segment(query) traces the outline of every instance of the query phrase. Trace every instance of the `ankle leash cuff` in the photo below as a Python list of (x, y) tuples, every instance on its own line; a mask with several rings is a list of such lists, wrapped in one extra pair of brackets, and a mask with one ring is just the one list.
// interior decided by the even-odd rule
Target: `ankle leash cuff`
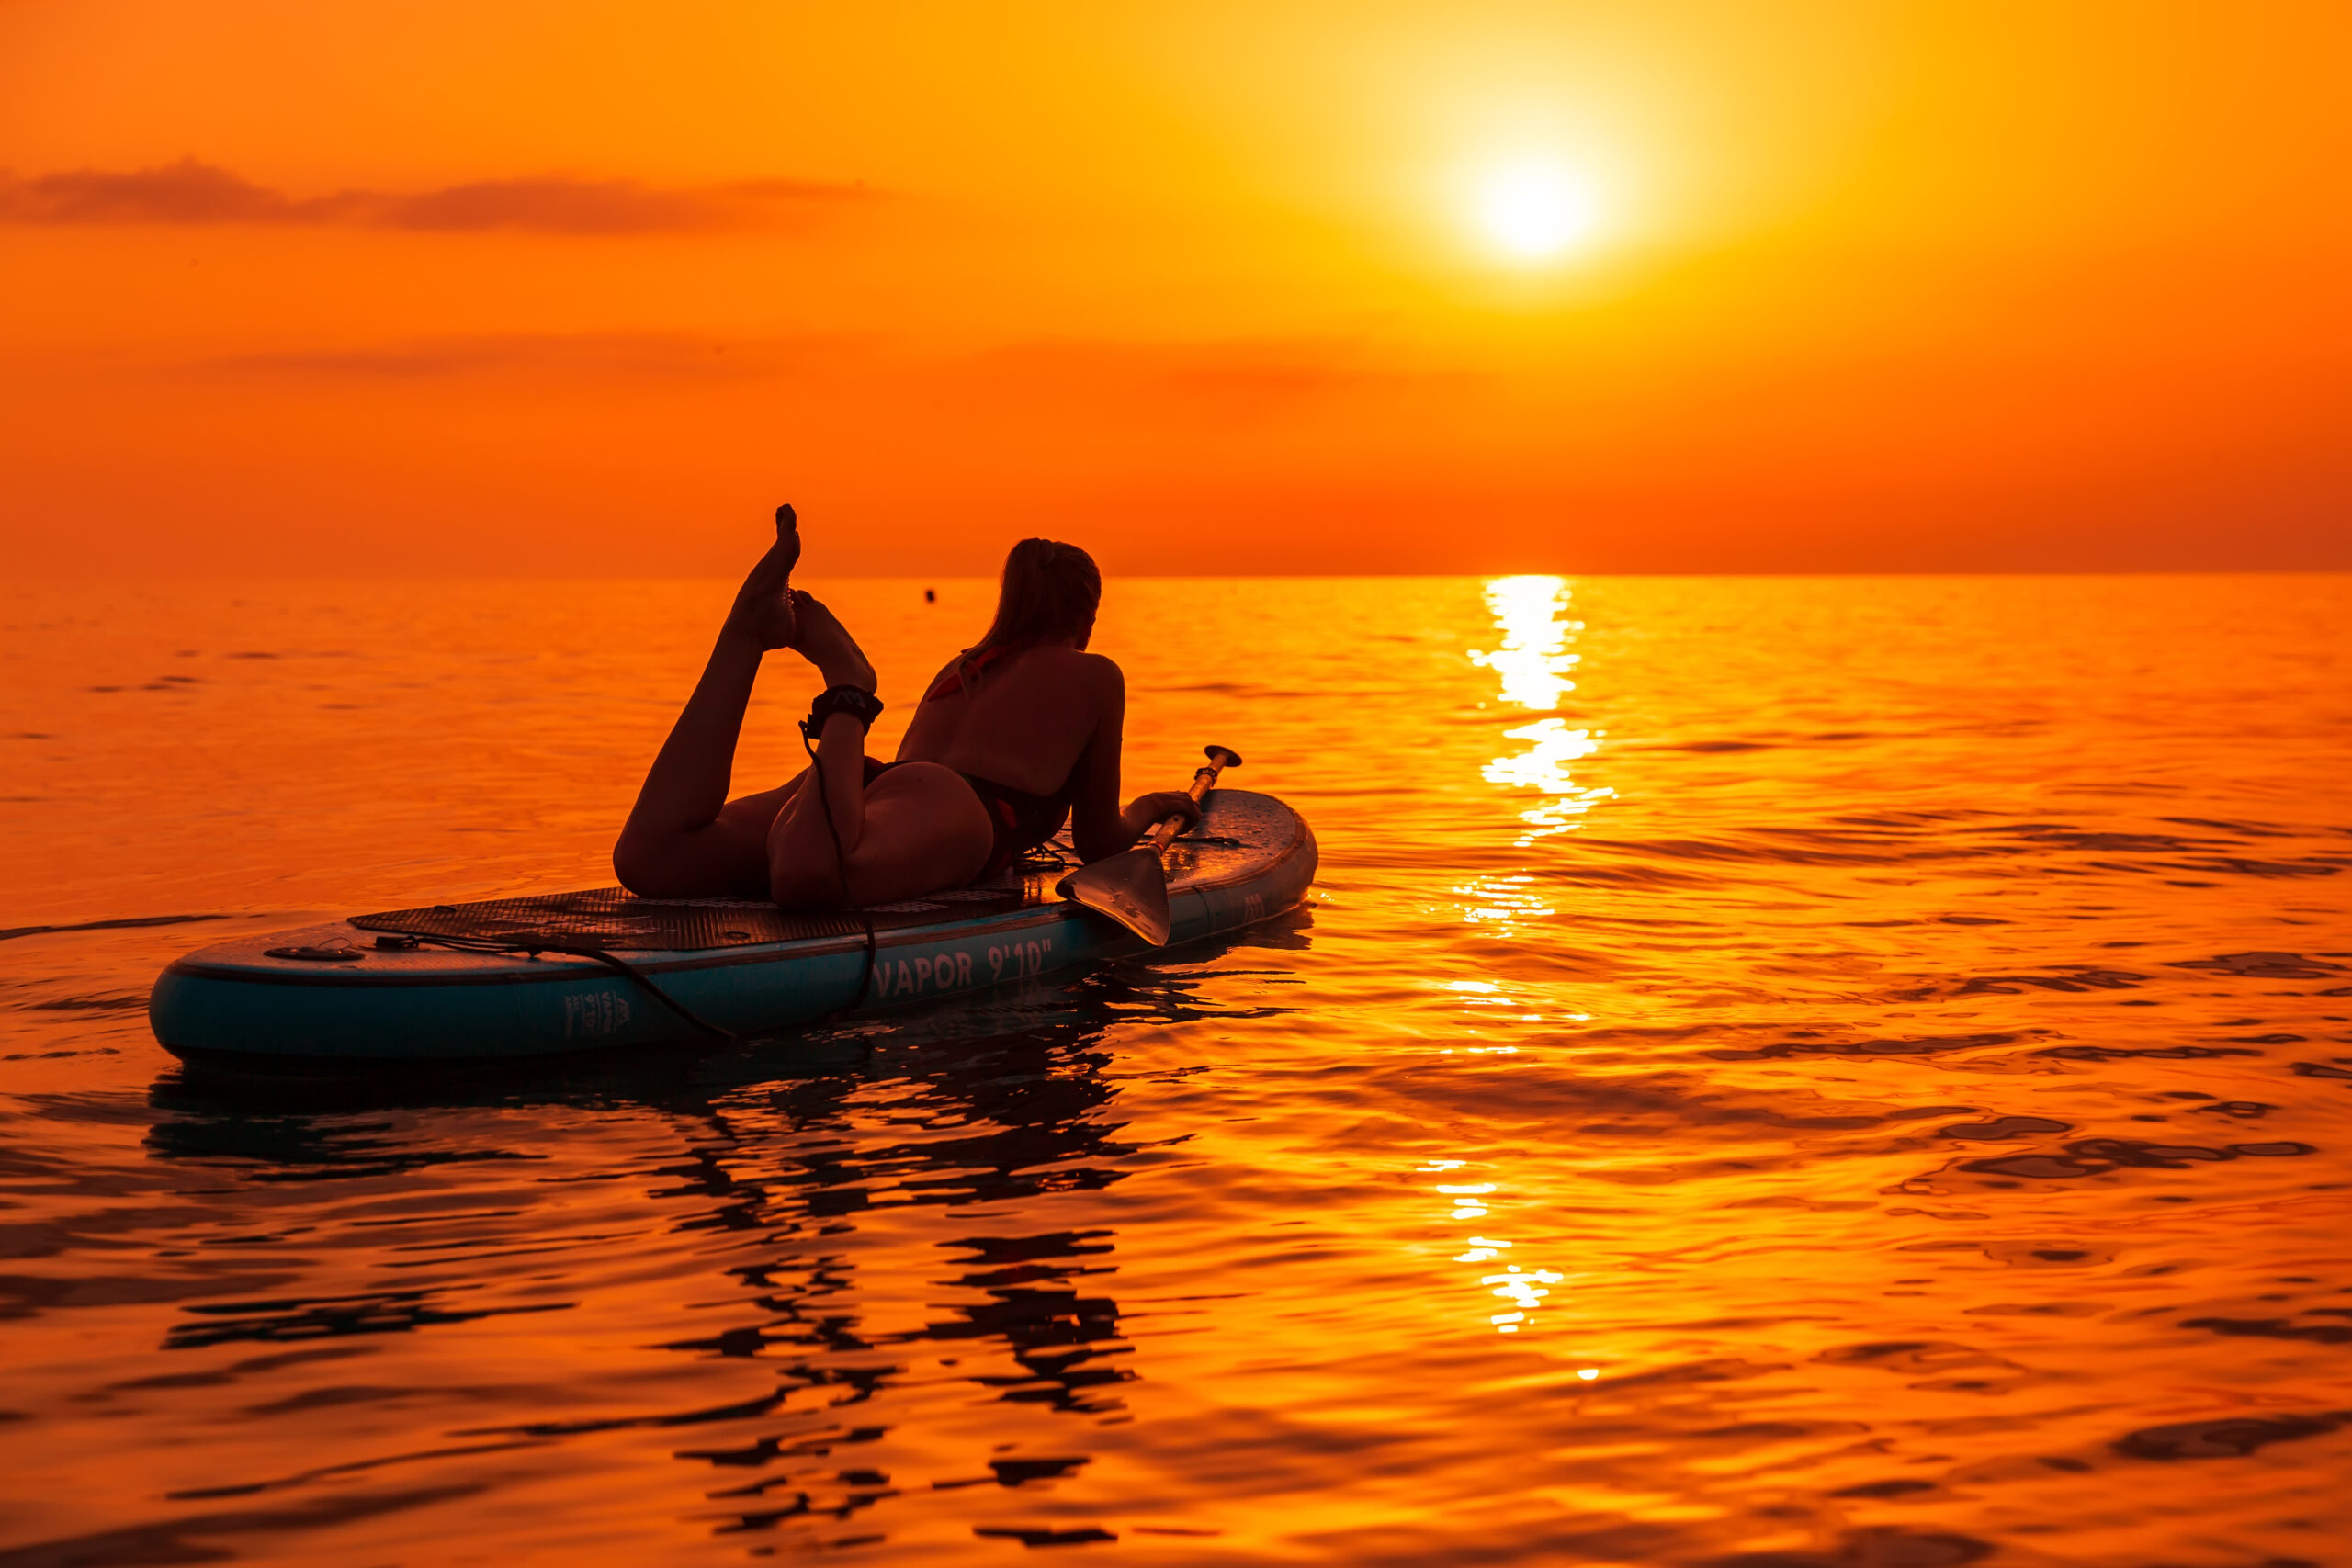
[(841, 684), (828, 688), (813, 700), (808, 718), (800, 727), (806, 739), (812, 743), (820, 739), (825, 723), (834, 713), (845, 714), (856, 719), (863, 728), (868, 729), (886, 705), (870, 692), (853, 685)]

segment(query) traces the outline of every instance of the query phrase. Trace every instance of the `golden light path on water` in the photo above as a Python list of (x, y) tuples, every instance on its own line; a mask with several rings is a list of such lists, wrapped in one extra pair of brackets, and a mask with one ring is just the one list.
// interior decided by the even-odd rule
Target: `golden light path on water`
[[(1500, 676), (1498, 702), (1552, 716), (1504, 731), (1506, 738), (1532, 742), (1528, 750), (1491, 760), (1481, 771), (1487, 783), (1538, 791), (1542, 799), (1520, 814), (1530, 829), (1512, 842), (1515, 849), (1573, 829), (1583, 815), (1614, 791), (1578, 786), (1567, 765), (1598, 751), (1601, 738), (1590, 729), (1570, 729), (1555, 711), (1575, 684), (1568, 674), (1581, 660), (1567, 646), (1583, 623), (1566, 618), (1571, 589), (1565, 579), (1542, 574), (1495, 579), (1485, 585), (1485, 599), (1502, 637), (1495, 650), (1468, 649), (1468, 660)], [(1481, 1274), (1476, 1283), (1503, 1305), (1487, 1317), (1498, 1334), (1515, 1334), (1532, 1325), (1542, 1305), (1568, 1277), (1550, 1269), (1503, 1260), (1514, 1243), (1482, 1232), (1496, 1227), (1481, 1224), (1452, 1260), (1467, 1265), (1501, 1265), (1500, 1271)], [(1480, 901), (1464, 908), (1464, 919), (1490, 923), (1507, 934), (1513, 923), (1543, 919), (1554, 912), (1525, 891), (1535, 878), (1521, 874), (1488, 878), (1456, 891)], [(1448, 984), (1468, 1009), (1500, 1008), (1525, 1023), (1544, 1021), (1495, 980), (1456, 980)], [(1434, 1193), (1452, 1200), (1453, 1222), (1485, 1222), (1498, 1182), (1454, 1180), (1435, 1184)], [(1518, 1046), (1451, 1047), (1441, 1054), (1512, 1055)], [(1442, 1175), (1459, 1171), (1466, 1161), (1432, 1160), (1424, 1171)], [(1589, 1382), (1599, 1376), (1597, 1368), (1579, 1368), (1577, 1377)]]
[(1565, 620), (1560, 613), (1566, 608), (1569, 592), (1565, 579), (1553, 576), (1518, 576), (1493, 580), (1486, 585), (1485, 597), (1502, 636), (1500, 647), (1493, 651), (1471, 650), (1466, 654), (1472, 664), (1495, 670), (1502, 678), (1501, 701), (1532, 711), (1555, 711), (1562, 696), (1575, 686), (1566, 674), (1581, 660), (1566, 649), (1570, 634), (1582, 629), (1582, 624)]
[[(1575, 683), (1567, 675), (1581, 657), (1566, 650), (1569, 638), (1584, 626), (1565, 616), (1571, 592), (1566, 580), (1547, 575), (1496, 579), (1486, 586), (1486, 600), (1502, 635), (1500, 647), (1493, 651), (1470, 650), (1469, 660), (1501, 675), (1501, 702), (1532, 712), (1554, 714)], [(1504, 732), (1507, 738), (1532, 742), (1529, 750), (1492, 760), (1481, 775), (1491, 784), (1538, 790), (1545, 798), (1521, 815), (1531, 829), (1514, 843), (1523, 848), (1542, 838), (1568, 830), (1592, 805), (1614, 793), (1606, 788), (1580, 788), (1568, 773), (1568, 764), (1598, 751), (1601, 732), (1568, 728), (1566, 720), (1554, 716)], [(1506, 909), (1517, 902), (1506, 896)], [(1491, 918), (1483, 910), (1471, 918)]]

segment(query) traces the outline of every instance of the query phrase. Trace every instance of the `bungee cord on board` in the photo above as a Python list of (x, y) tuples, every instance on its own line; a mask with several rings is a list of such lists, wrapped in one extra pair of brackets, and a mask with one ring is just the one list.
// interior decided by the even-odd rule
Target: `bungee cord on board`
[(624, 976), (695, 1028), (727, 1043), (740, 1043), (747, 1037), (705, 1020), (658, 986), (649, 974), (607, 950), (591, 945), (527, 942), (503, 942), (496, 939), (435, 935), (407, 935), (392, 938), (379, 935), (376, 945), (413, 949), (425, 944), (477, 953), (518, 953), (532, 959), (546, 952), (595, 961)]

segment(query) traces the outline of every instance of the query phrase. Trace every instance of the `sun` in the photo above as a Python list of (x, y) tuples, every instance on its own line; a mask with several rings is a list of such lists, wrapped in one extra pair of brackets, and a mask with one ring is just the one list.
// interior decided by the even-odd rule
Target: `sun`
[(1489, 165), (1475, 180), (1471, 215), (1486, 241), (1509, 259), (1529, 263), (1550, 260), (1584, 246), (1599, 232), (1603, 216), (1600, 197), (1591, 182), (1571, 169), (1545, 159), (1526, 157)]

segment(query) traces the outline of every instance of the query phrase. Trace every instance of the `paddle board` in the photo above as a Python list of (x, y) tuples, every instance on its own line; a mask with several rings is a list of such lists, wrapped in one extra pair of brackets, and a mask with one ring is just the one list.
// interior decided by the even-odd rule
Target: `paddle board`
[[(1013, 873), (996, 883), (846, 915), (794, 916), (761, 901), (638, 899), (616, 888), (387, 912), (213, 944), (175, 961), (153, 988), (149, 1018), (159, 1043), (182, 1059), (255, 1069), (511, 1059), (770, 1034), (817, 1019), (950, 998), (1148, 949), (1113, 920), (1058, 898), (1052, 888), (1074, 862)], [(1254, 792), (1219, 788), (1206, 796), (1203, 824), (1167, 851), (1173, 945), (1228, 933), (1293, 908), (1306, 897), (1317, 865), (1317, 841), (1304, 818), (1279, 799)]]

